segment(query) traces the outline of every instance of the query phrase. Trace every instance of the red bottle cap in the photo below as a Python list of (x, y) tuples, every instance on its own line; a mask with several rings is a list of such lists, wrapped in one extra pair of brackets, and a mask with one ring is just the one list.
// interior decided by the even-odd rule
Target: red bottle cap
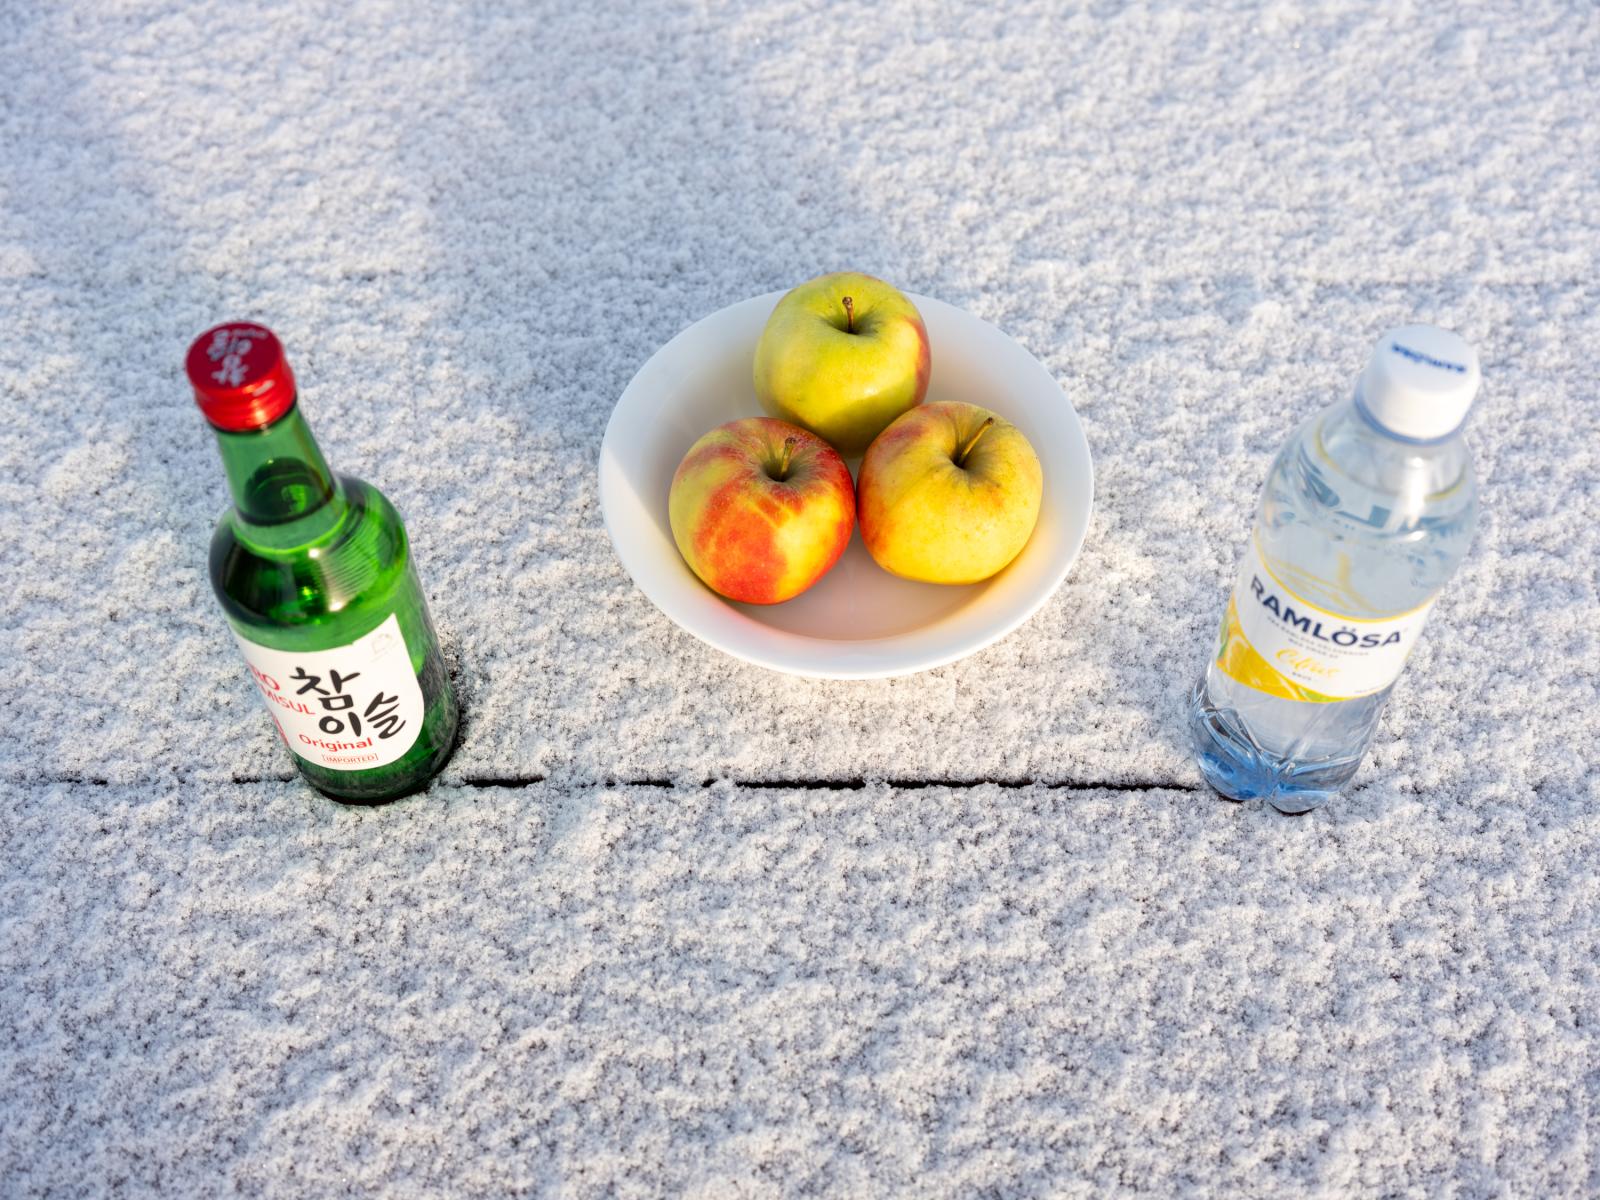
[(213, 427), (230, 432), (247, 432), (263, 428), (288, 412), (295, 400), (295, 380), (278, 338), (269, 330), (257, 324), (235, 322), (216, 326), (198, 337), (190, 347), (185, 365), (199, 408)]

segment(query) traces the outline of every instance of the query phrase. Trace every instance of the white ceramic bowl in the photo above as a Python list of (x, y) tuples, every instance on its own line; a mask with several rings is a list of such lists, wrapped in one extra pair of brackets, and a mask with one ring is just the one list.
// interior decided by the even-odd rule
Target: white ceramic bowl
[(834, 569), (802, 596), (775, 606), (730, 603), (702, 585), (676, 549), (668, 519), (668, 493), (673, 472), (691, 445), (708, 430), (735, 418), (763, 415), (752, 384), (752, 357), (766, 321), (783, 293), (775, 292), (726, 307), (687, 328), (654, 354), (629, 383), (613, 411), (602, 444), (599, 469), (602, 515), (620, 560), (645, 595), (681, 627), (723, 652), (770, 669), (805, 676), (857, 679), (907, 674), (953, 662), (1007, 635), (1039, 609), (1062, 581), (1083, 544), (1092, 505), (1092, 466), (1086, 438), (1071, 403), (1044, 367), (1016, 342), (989, 324), (941, 301), (913, 295), (930, 335), (932, 367), (927, 401), (963, 400), (991, 409), (1020, 427), (1040, 455), (1045, 483), (1039, 520), (1027, 546), (1002, 573), (979, 584), (951, 587), (906, 581), (879, 569), (856, 534)]

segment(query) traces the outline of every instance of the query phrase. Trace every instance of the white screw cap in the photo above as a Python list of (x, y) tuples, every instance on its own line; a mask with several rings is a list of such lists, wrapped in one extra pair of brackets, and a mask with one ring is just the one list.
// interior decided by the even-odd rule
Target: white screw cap
[(1423, 441), (1443, 438), (1455, 432), (1464, 422), (1480, 385), (1479, 360), (1474, 350), (1458, 335), (1431, 325), (1411, 325), (1392, 330), (1381, 337), (1361, 378), (1357, 400), (1379, 426), (1399, 436)]

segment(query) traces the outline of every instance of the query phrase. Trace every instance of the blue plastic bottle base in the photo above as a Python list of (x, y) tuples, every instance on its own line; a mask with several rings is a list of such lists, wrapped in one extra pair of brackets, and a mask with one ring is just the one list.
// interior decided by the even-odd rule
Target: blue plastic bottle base
[(1190, 729), (1197, 762), (1208, 785), (1226, 799), (1237, 801), (1262, 799), (1284, 815), (1305, 815), (1336, 796), (1358, 771), (1363, 755), (1303, 764), (1271, 755), (1255, 743), (1234, 711), (1209, 705), (1206, 693), (1206, 678), (1202, 675), (1190, 699)]

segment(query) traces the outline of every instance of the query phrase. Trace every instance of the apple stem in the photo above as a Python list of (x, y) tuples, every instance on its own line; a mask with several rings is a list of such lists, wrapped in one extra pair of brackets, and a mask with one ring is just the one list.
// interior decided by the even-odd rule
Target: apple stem
[(984, 421), (960, 451), (955, 461), (958, 467), (964, 467), (967, 458), (979, 440), (995, 422), (995, 417), (989, 416)]
[(849, 296), (845, 296), (841, 301), (846, 312), (847, 320), (847, 332), (853, 334), (854, 330), (853, 325), (853, 299)]
[(797, 437), (790, 436), (785, 439), (778, 471), (776, 477), (777, 481), (783, 481), (787, 479), (793, 450), (797, 444)]

